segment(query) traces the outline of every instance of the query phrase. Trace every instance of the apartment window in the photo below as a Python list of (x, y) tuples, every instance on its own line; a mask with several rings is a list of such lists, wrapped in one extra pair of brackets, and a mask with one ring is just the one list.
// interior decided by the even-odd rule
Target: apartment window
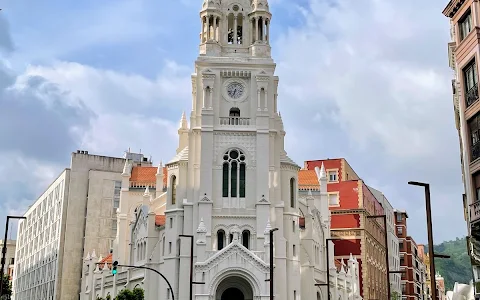
[(480, 114), (478, 114), (468, 121), (468, 127), (470, 132), (471, 154), (471, 161), (473, 161), (480, 157)]
[(480, 201), (480, 172), (478, 172), (473, 175), (473, 179), (475, 188), (476, 199), (474, 200), (479, 201)]
[(328, 181), (330, 182), (334, 182), (338, 181), (338, 172), (336, 171), (328, 171)]
[(117, 231), (117, 220), (115, 219), (113, 220), (112, 221), (112, 229), (113, 231)]
[(460, 35), (460, 39), (462, 40), (471, 32), (472, 28), (472, 22), (471, 11), (469, 11), (465, 13), (465, 14), (459, 22)]
[(295, 197), (296, 193), (295, 184), (295, 180), (296, 179), (292, 178), (290, 180), (290, 206), (293, 208), (295, 208)]
[(330, 194), (328, 194), (329, 205), (339, 205), (338, 194), (334, 193)]
[(403, 235), (403, 228), (400, 226), (399, 226), (395, 229), (397, 229), (397, 235)]
[(473, 59), (463, 70), (464, 81), (465, 89), (465, 99), (467, 108), (478, 100), (478, 74), (475, 59)]
[(404, 246), (404, 242), (402, 241), (400, 242), (399, 243), (399, 249), (402, 250), (403, 250)]
[(402, 283), (401, 287), (402, 289), (402, 294), (406, 294), (406, 284)]
[[(405, 260), (404, 255), (401, 255), (400, 258), (400, 264), (402, 267), (405, 263)], [(403, 272), (402, 274), (404, 274)]]
[(403, 220), (402, 214), (398, 213), (397, 212), (396, 217), (397, 222), (402, 222)]

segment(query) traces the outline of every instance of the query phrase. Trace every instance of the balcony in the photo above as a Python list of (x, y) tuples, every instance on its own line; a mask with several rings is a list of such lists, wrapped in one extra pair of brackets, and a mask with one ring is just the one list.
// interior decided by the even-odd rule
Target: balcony
[(475, 202), (469, 206), (469, 210), (470, 222), (473, 222), (478, 220), (479, 218), (480, 220), (480, 201), (477, 201)]
[(248, 126), (251, 124), (250, 119), (251, 118), (235, 117), (221, 117), (220, 120), (220, 125), (223, 126)]
[(473, 104), (479, 99), (478, 88), (478, 83), (477, 83), (471, 87), (466, 93), (465, 95), (466, 105), (467, 108), (471, 106)]

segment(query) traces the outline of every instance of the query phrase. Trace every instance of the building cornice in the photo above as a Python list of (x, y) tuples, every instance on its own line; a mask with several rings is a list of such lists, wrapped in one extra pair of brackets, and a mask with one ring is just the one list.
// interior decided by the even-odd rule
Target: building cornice
[(456, 13), (462, 6), (465, 2), (465, 0), (451, 0), (447, 5), (443, 11), (442, 13), (447, 17), (452, 18)]

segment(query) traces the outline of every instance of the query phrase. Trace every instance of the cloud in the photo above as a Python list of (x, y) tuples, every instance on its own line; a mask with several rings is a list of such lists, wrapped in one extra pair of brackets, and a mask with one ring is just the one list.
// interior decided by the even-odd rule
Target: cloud
[[(309, 0), (307, 4), (296, 7), (300, 11), (298, 25), (287, 28), (273, 44), (280, 78), (279, 106), (282, 112), (287, 133), (287, 149), (298, 160), (344, 156), (368, 183), (378, 181), (378, 187), (396, 207), (410, 210), (410, 225), (418, 230), (413, 237), (426, 241), (424, 201), (422, 191), (406, 185), (408, 180), (424, 180), (432, 184), (432, 194), (438, 239), (443, 240), (464, 234), (466, 226), (462, 219), (461, 184), (458, 138), (454, 124), (450, 85), (451, 74), (445, 49), (449, 40), (448, 31), (449, 21), (441, 15), (442, 3), (431, 0), (420, 3), (387, 1), (356, 1), (337, 0), (334, 4), (318, 0)], [(445, 218), (455, 221), (457, 226), (441, 222)], [(292, 147), (301, 143), (302, 147)]]

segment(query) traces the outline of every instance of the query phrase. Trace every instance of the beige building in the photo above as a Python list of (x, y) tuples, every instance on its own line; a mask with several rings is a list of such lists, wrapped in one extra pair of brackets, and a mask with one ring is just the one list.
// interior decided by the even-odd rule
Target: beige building
[[(5, 257), (5, 261), (4, 274), (8, 275), (10, 279), (10, 281), (12, 281), (15, 261), (16, 241), (14, 240), (7, 240), (7, 249)], [(0, 247), (3, 248), (4, 242), (3, 240), (0, 240)]]
[(480, 58), (479, 36), (480, 30), (480, 3), (475, 0), (451, 0), (445, 8), (443, 14), (450, 19), (452, 41), (448, 44), (449, 64), (455, 73), (452, 81), (453, 99), (455, 118), (460, 142), (462, 174), (465, 192), (463, 199), (466, 220), (468, 227), (468, 243), (469, 253), (472, 260), (473, 271), (476, 283), (479, 283), (480, 263), (480, 161), (480, 106), (478, 86), (478, 65), (476, 61)]
[(18, 236), (13, 287), (13, 298), (19, 300), (34, 299), (38, 300), (49, 299), (59, 299), (63, 300), (78, 299), (80, 291), (82, 268), (82, 261), (85, 247), (97, 249), (103, 253), (111, 251), (116, 234), (116, 210), (119, 206), (120, 188), (125, 158), (130, 158), (134, 163), (143, 164), (149, 164), (149, 160), (140, 155), (126, 153), (124, 158), (118, 158), (93, 155), (89, 155), (87, 151), (78, 151), (72, 155), (70, 168), (65, 169), (38, 199), (32, 204), (24, 215), (27, 219), (19, 222)]

